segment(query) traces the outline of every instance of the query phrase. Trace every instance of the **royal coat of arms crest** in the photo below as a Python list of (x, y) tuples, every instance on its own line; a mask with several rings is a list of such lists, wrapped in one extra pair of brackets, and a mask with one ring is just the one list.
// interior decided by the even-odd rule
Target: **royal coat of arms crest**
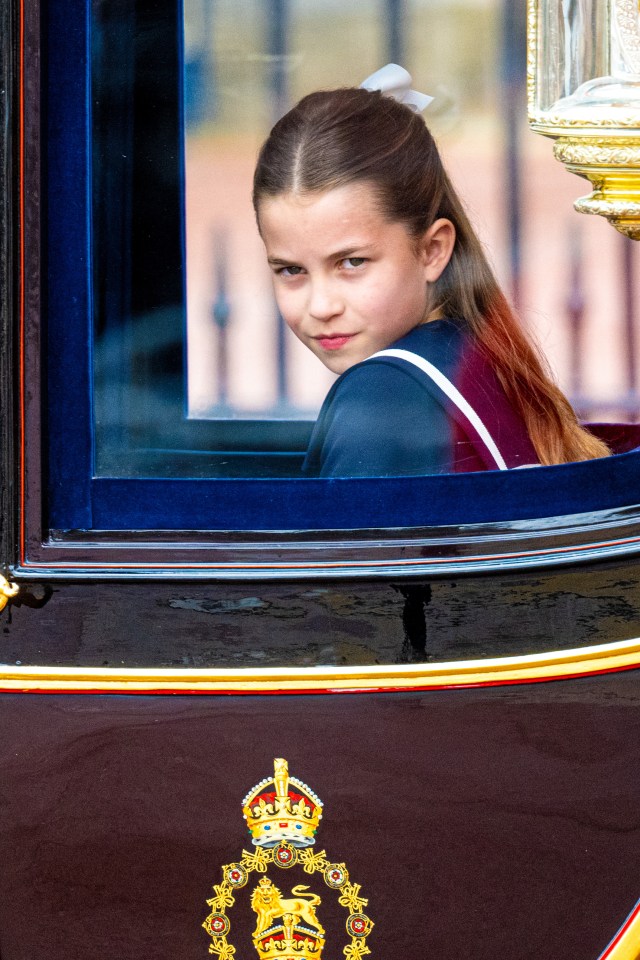
[(289, 774), (287, 760), (278, 757), (274, 762), (274, 774), (256, 785), (243, 800), (243, 811), (255, 851), (243, 850), (239, 861), (222, 866), (222, 882), (214, 886), (214, 896), (207, 901), (211, 910), (203, 925), (212, 939), (208, 950), (220, 960), (232, 960), (238, 951), (229, 938), (231, 927), (230, 912), (240, 891), (261, 875), (250, 894), (250, 906), (256, 917), (253, 944), (260, 960), (320, 960), (325, 944), (325, 931), (321, 918), (322, 897), (303, 883), (291, 886), (291, 896), (282, 893), (283, 880), (275, 881), (267, 875), (271, 866), (285, 872), (297, 864), (310, 876), (321, 875), (326, 886), (337, 893), (339, 905), (347, 909), (346, 928), (349, 939), (342, 951), (347, 960), (358, 960), (368, 954), (367, 938), (374, 924), (363, 911), (369, 901), (361, 895), (361, 886), (351, 881), (345, 863), (331, 861), (324, 850), (316, 852), (312, 849), (323, 809), (323, 803), (306, 784)]

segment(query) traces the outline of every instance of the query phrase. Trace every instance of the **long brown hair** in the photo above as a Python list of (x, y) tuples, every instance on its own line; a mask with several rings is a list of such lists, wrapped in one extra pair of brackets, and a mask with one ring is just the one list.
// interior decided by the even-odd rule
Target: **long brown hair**
[(412, 236), (419, 239), (436, 219), (448, 218), (456, 229), (456, 243), (449, 263), (430, 291), (429, 315), (463, 319), (492, 366), (510, 402), (521, 415), (541, 463), (552, 464), (608, 456), (609, 449), (579, 424), (571, 405), (552, 380), (545, 361), (520, 324), (498, 284), (461, 203), (445, 171), (435, 143), (421, 116), (389, 97), (358, 88), (346, 88), (307, 95), (275, 125), (260, 153), (254, 177), (253, 200), (257, 217), (261, 199), (288, 193), (316, 193), (354, 182), (369, 182), (377, 193), (382, 213), (391, 222), (403, 222)]

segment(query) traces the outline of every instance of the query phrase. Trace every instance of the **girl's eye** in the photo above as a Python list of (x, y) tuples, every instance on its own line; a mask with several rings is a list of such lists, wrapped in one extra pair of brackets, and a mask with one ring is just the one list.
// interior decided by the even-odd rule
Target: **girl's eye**
[(366, 258), (360, 257), (350, 257), (346, 258), (342, 261), (342, 265), (348, 270), (352, 270), (357, 268), (361, 266), (366, 262)]
[(286, 277), (293, 277), (298, 276), (303, 273), (303, 268), (299, 266), (294, 265), (290, 265), (277, 270), (277, 274)]

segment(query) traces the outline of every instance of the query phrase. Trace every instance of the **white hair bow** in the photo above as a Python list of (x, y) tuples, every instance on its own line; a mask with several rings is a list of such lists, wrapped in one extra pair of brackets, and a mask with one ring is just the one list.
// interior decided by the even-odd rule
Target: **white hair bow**
[(359, 87), (372, 91), (379, 91), (410, 107), (417, 112), (422, 112), (435, 98), (411, 89), (412, 78), (406, 69), (396, 64), (391, 63), (378, 70), (363, 81)]

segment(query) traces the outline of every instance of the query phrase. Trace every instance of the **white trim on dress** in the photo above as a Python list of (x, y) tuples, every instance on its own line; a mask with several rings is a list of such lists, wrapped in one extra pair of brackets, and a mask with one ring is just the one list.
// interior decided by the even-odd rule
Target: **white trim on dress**
[(374, 354), (367, 359), (372, 359), (388, 357), (400, 359), (410, 363), (417, 367), (438, 386), (449, 399), (462, 413), (473, 426), (489, 451), (499, 470), (508, 470), (507, 465), (488, 429), (476, 411), (468, 402), (453, 383), (434, 365), (416, 353), (401, 349), (385, 349)]

